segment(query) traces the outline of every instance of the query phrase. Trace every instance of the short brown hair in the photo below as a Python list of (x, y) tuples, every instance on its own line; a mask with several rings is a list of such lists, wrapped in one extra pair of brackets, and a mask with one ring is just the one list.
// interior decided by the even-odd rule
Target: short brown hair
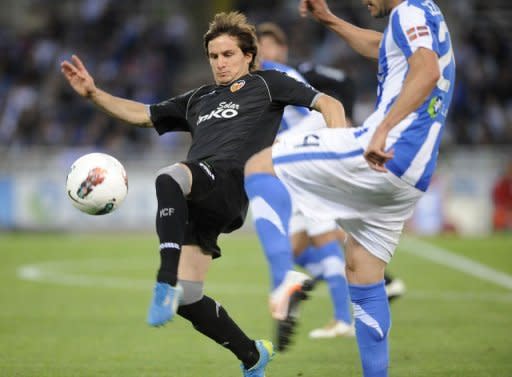
[(285, 33), (281, 27), (274, 23), (270, 22), (266, 22), (258, 25), (256, 29), (258, 39), (262, 37), (266, 37), (267, 36), (273, 38), (278, 45), (286, 46), (288, 42), (287, 43), (287, 38)]
[(256, 32), (255, 27), (251, 24), (249, 24), (245, 15), (235, 11), (227, 13), (224, 12), (216, 14), (211, 22), (210, 22), (208, 31), (205, 34), (203, 38), (205, 51), (208, 57), (208, 45), (210, 41), (222, 35), (229, 35), (238, 39), (238, 45), (244, 54), (252, 54), (253, 57), (250, 63), (249, 68), (250, 71), (254, 70), (256, 65), (256, 58), (258, 50)]

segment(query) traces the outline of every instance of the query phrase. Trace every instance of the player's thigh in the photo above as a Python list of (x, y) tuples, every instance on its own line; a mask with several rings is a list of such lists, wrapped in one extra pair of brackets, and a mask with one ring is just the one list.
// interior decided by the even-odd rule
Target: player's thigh
[(179, 264), (178, 273), (178, 277), (180, 280), (197, 281), (204, 281), (212, 261), (212, 256), (203, 252), (199, 246), (195, 245), (184, 245), (182, 247)]
[(268, 147), (250, 157), (248, 161), (246, 162), (244, 172), (245, 170), (245, 176), (252, 174), (264, 172), (275, 175), (272, 162), (272, 151), (271, 147)]

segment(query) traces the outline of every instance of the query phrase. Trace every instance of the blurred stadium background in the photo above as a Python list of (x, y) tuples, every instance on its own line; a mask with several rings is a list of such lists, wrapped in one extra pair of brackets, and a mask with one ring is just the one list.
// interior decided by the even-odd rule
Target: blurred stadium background
[[(156, 170), (184, 157), (189, 139), (184, 133), (159, 137), (152, 130), (131, 128), (110, 119), (73, 93), (61, 76), (59, 63), (74, 53), (83, 59), (100, 87), (115, 94), (148, 103), (160, 101), (210, 80), (210, 71), (202, 49), (202, 36), (214, 12), (235, 9), (243, 10), (253, 22), (276, 21), (290, 36), (290, 64), (312, 61), (343, 69), (357, 83), (354, 123), (359, 124), (372, 110), (375, 98), (376, 66), (357, 56), (323, 27), (298, 17), (295, 0), (1, 0), (0, 19), (0, 376), (125, 376), (203, 376), (207, 364), (209, 377), (239, 375), (230, 355), (191, 333), (183, 320), (173, 324), (173, 332), (151, 332), (142, 325), (154, 271), (156, 240), (153, 233), (155, 205), (153, 182)], [(407, 227), (408, 234), (390, 268), (407, 282), (408, 297), (393, 305), (392, 368), (394, 376), (511, 377), (512, 323), (512, 223), (497, 229), (493, 189), (512, 160), (512, 7), (510, 0), (438, 0), (451, 30), (457, 62), (457, 85), (440, 155), (437, 177)], [(252, 335), (270, 332), (265, 303), (267, 281), (263, 256), (248, 223), (244, 231), (222, 241), (227, 253), (235, 252), (215, 264), (208, 289), (224, 302)], [(129, 195), (119, 210), (109, 216), (95, 217), (82, 214), (69, 203), (64, 188), (67, 171), (76, 157), (94, 151), (108, 152), (123, 162), (129, 174)], [(356, 376), (360, 373), (355, 342), (313, 343), (301, 338), (295, 351), (283, 356), (270, 368), (269, 376)], [(360, 0), (328, 1), (336, 13), (358, 24), (382, 30), (384, 23), (370, 18)], [(297, 337), (306, 339), (308, 330), (324, 323), (330, 310), (326, 292), (321, 290), (316, 305), (306, 306), (305, 322)], [(192, 348), (206, 358), (201, 362), (188, 353), (169, 354), (165, 352)], [(248, 289), (240, 300), (240, 287)]]
[[(375, 65), (356, 55), (322, 26), (298, 17), (295, 0), (140, 1), (86, 0), (3, 0), (0, 24), (0, 229), (56, 229), (74, 227), (76, 223), (87, 223), (82, 228), (105, 228), (102, 221), (86, 219), (71, 208), (63, 192), (65, 173), (73, 160), (80, 155), (94, 150), (111, 153), (125, 163), (130, 177), (130, 196), (114, 222), (120, 228), (151, 228), (153, 222), (147, 220), (153, 217), (152, 173), (159, 168), (181, 158), (188, 143), (188, 135), (174, 134), (159, 138), (153, 131), (132, 128), (110, 119), (73, 93), (61, 76), (58, 64), (75, 52), (83, 59), (100, 87), (115, 94), (148, 103), (160, 101), (210, 80), (210, 72), (202, 47), (202, 36), (212, 15), (217, 11), (235, 9), (243, 10), (254, 23), (271, 20), (281, 25), (290, 35), (290, 63), (312, 61), (340, 68), (354, 79), (357, 87), (354, 120), (359, 125), (371, 111), (375, 100)], [(447, 229), (464, 234), (484, 234), (493, 231), (492, 187), (512, 157), (512, 82), (511, 25), (512, 7), (507, 0), (472, 0), (458, 1), (440, 0), (451, 29), (457, 64), (457, 85), (440, 157), (440, 170), (428, 196), (409, 227), (421, 233), (437, 233)], [(372, 20), (359, 0), (331, 2), (334, 11), (359, 25), (383, 29), (383, 22)]]

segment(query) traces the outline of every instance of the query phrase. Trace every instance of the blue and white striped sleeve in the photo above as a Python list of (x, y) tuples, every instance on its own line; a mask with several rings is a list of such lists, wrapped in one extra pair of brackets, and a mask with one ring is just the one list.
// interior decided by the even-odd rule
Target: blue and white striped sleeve
[(404, 6), (399, 7), (392, 17), (391, 21), (393, 38), (404, 54), (408, 58), (418, 49), (422, 47), (435, 51), (435, 42), (430, 22), (426, 13), (424, 10), (416, 6), (403, 4)]

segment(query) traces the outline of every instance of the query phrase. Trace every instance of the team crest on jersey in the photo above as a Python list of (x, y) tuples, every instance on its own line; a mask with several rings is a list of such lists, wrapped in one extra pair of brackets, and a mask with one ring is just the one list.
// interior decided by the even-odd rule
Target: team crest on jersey
[(245, 81), (243, 80), (239, 80), (237, 81), (231, 85), (230, 90), (233, 93), (239, 90), (245, 86)]

